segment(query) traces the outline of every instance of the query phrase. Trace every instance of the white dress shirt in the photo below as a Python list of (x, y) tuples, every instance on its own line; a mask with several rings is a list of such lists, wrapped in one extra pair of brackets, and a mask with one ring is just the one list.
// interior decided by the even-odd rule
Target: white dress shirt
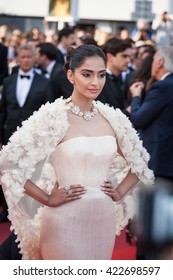
[(51, 73), (56, 62), (54, 59), (51, 63), (50, 61), (50, 64), (47, 66), (46, 71), (45, 77), (49, 79), (51, 77)]
[(58, 46), (58, 48), (61, 52), (63, 56), (65, 61), (66, 61), (67, 52), (68, 51), (64, 49), (61, 45), (60, 43)]
[[(33, 80), (34, 74), (34, 72), (32, 68), (29, 72), (25, 73), (20, 69), (19, 70), (17, 79), (16, 96), (17, 100), (20, 107), (24, 107), (23, 106), (25, 102), (31, 86)], [(27, 76), (31, 77), (29, 79), (25, 78), (21, 78), (21, 75)]]

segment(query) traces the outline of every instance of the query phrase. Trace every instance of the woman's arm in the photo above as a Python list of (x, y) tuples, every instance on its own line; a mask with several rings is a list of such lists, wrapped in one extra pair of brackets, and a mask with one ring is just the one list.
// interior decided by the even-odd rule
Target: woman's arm
[(131, 171), (129, 171), (129, 173), (127, 175), (123, 180), (118, 186), (116, 189), (121, 196), (121, 198), (125, 196), (128, 192), (129, 191), (139, 182), (139, 179), (136, 174), (131, 173)]
[(24, 187), (25, 191), (25, 193), (41, 203), (42, 204), (51, 207), (56, 207), (61, 205), (67, 202), (75, 200), (81, 198), (81, 197), (86, 191), (86, 189), (82, 186), (78, 184), (70, 186), (70, 193), (67, 193), (65, 187), (60, 189), (58, 183), (56, 183), (51, 193), (52, 194), (48, 194), (41, 189), (30, 180), (27, 180)]
[(129, 191), (138, 183), (139, 179), (136, 175), (136, 174), (131, 173), (131, 171), (129, 171), (129, 172), (127, 175), (119, 185), (115, 188), (112, 184), (111, 180), (105, 180), (103, 184), (101, 185), (102, 189), (107, 195), (111, 196), (114, 201), (117, 201), (123, 198), (128, 192)]
[[(107, 195), (111, 196), (114, 201), (117, 201), (123, 198), (128, 192), (131, 189), (138, 183), (139, 179), (136, 174), (133, 173), (132, 174), (130, 170), (127, 175), (118, 186), (118, 187), (115, 188), (112, 184), (111, 180), (105, 180), (103, 184), (101, 185), (102, 189)], [(120, 154), (125, 160), (125, 158), (117, 142), (117, 150), (118, 154)]]

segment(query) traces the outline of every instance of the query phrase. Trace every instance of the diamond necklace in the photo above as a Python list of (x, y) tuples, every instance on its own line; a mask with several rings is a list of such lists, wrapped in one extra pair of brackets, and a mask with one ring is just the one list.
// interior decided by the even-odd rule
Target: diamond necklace
[(90, 111), (82, 112), (79, 106), (75, 105), (72, 101), (71, 97), (66, 101), (69, 102), (71, 112), (76, 115), (82, 117), (87, 121), (91, 120), (91, 118), (95, 116), (98, 112), (98, 111), (94, 106), (93, 104), (92, 107)]

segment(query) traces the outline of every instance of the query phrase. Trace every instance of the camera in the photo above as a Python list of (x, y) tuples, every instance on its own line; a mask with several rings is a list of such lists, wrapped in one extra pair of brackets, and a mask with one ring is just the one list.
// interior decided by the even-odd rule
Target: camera
[(136, 231), (137, 239), (138, 237), (145, 247), (149, 247), (162, 248), (173, 245), (173, 193), (171, 190), (164, 188), (152, 188), (143, 190), (139, 194), (138, 206), (136, 227)]

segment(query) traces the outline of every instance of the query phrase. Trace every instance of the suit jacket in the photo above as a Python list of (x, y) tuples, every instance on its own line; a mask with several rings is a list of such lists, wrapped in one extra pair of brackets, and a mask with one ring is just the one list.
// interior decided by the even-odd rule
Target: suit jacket
[(8, 68), (7, 55), (8, 51), (7, 47), (0, 43), (0, 85), (2, 85), (3, 81), (4, 78), (8, 76)]
[(19, 247), (18, 249), (19, 242), (16, 242), (17, 236), (16, 236), (13, 231), (8, 237), (0, 246), (0, 260), (21, 260), (22, 256), (19, 252)]
[(170, 74), (163, 80), (154, 83), (145, 97), (142, 104), (140, 97), (133, 97), (131, 105), (131, 120), (135, 128), (140, 130), (141, 139), (142, 139), (145, 147), (148, 151), (151, 157), (149, 164), (149, 166), (154, 172), (156, 176), (168, 177), (173, 178), (173, 74)]
[[(118, 108), (122, 110), (124, 109), (125, 105), (125, 103), (122, 89), (120, 86), (119, 88), (118, 79), (117, 77), (117, 81), (113, 80), (107, 72), (106, 74), (106, 82), (104, 87), (102, 91), (98, 97), (97, 100), (98, 100), (105, 104), (110, 104), (108, 105), (115, 107), (113, 108)], [(121, 82), (120, 80), (119, 82)], [(121, 85), (122, 87), (122, 84)]]
[(61, 51), (57, 48), (57, 62), (63, 65), (64, 65), (65, 61), (64, 57)]
[(23, 107), (20, 107), (17, 101), (16, 96), (17, 74), (17, 72), (4, 80), (3, 88), (2, 97), (0, 101), (0, 142), (6, 145), (11, 135), (15, 132), (17, 127), (21, 125), (22, 122), (32, 115), (34, 111), (36, 111), (40, 108), (42, 104), (44, 104), (49, 101), (50, 102), (54, 101), (52, 82), (43, 76), (35, 73), (29, 92)]
[(67, 76), (61, 64), (57, 62), (56, 62), (53, 68), (51, 73), (50, 78), (52, 81), (54, 89), (54, 97), (55, 99), (60, 97), (62, 96), (65, 98), (69, 98), (67, 97), (71, 96), (73, 90), (73, 86), (69, 81), (67, 78)]

